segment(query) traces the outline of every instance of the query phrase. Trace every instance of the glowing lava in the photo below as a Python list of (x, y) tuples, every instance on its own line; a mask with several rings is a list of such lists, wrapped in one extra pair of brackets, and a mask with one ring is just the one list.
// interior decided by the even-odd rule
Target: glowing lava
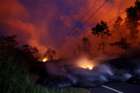
[(42, 60), (42, 62), (47, 62), (49, 60), (48, 57), (44, 57)]
[(85, 69), (92, 70), (95, 66), (95, 65), (94, 61), (89, 59), (85, 57), (81, 58), (77, 61), (78, 68), (79, 67)]

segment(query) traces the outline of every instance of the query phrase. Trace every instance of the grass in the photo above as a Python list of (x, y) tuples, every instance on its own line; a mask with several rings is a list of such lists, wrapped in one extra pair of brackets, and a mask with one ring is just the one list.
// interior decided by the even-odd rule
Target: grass
[(30, 78), (30, 76), (28, 72), (24, 67), (24, 66), (17, 64), (17, 59), (11, 56), (11, 57), (4, 58), (0, 56), (0, 93), (87, 93), (87, 90), (83, 89), (70, 88), (62, 89), (50, 89), (34, 84)]

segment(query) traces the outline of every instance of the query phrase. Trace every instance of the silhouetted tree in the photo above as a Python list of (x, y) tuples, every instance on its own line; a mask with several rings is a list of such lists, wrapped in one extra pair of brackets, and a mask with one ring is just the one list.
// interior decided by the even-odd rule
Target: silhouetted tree
[(130, 48), (130, 45), (127, 41), (127, 39), (122, 37), (119, 41), (116, 42), (111, 44), (113, 46), (117, 46), (122, 49), (126, 50)]
[(35, 48), (30, 47), (32, 46), (26, 45), (22, 45), (24, 46), (20, 45), (20, 47), (18, 43), (16, 40), (16, 36), (1, 36), (0, 39), (0, 58), (3, 58), (1, 59), (6, 60), (10, 58), (11, 59), (13, 59), (20, 60), (15, 62), (19, 62), (21, 64), (26, 64), (26, 66), (31, 66), (38, 60), (39, 54), (37, 49)]
[(89, 55), (91, 51), (90, 52), (91, 45), (90, 47), (90, 42), (88, 37), (83, 37), (82, 40), (83, 48), (84, 52), (88, 53)]
[(140, 10), (140, 0), (136, 0), (135, 4), (135, 8), (138, 10)]
[(127, 12), (127, 17), (129, 21), (131, 21), (135, 22), (137, 19), (137, 11), (135, 7), (131, 7), (129, 8), (128, 8), (126, 12)]
[(12, 35), (14, 36), (1, 36), (0, 39), (0, 46), (2, 47), (6, 47), (13, 48), (17, 47), (18, 44), (16, 40), (15, 41), (16, 36)]
[[(28, 54), (26, 53), (24, 54), (25, 51), (20, 48), (16, 40), (16, 36), (0, 36), (0, 93), (25, 93), (26, 90), (26, 93), (32, 93), (36, 91), (36, 93), (43, 93), (47, 90), (44, 89), (44, 91), (40, 90), (41, 89), (37, 86), (34, 86), (32, 81), (30, 79), (32, 78), (29, 78), (29, 72), (27, 68), (28, 67), (31, 62), (27, 57)], [(40, 69), (34, 68), (36, 69), (32, 71), (37, 71)], [(35, 63), (40, 63), (38, 62), (32, 62)], [(28, 64), (28, 65), (25, 65), (25, 63)]]
[(96, 25), (96, 26), (92, 28), (92, 32), (94, 35), (101, 36), (106, 35), (110, 35), (107, 23), (103, 21), (101, 21), (101, 22)]
[[(129, 8), (127, 8), (126, 13), (127, 13), (126, 24), (127, 25), (129, 30), (130, 30), (130, 34), (131, 40), (135, 40), (137, 37), (138, 30), (137, 29), (137, 22), (139, 19), (138, 11), (139, 13), (140, 11), (140, 1), (138, 0), (137, 0), (135, 4), (136, 5)], [(114, 46), (116, 46), (122, 49), (126, 50), (130, 48), (130, 43), (128, 43), (127, 38), (122, 37), (121, 34), (120, 32), (120, 38), (121, 36), (120, 40), (109, 45)], [(122, 21), (123, 20), (119, 17), (116, 21), (114, 25), (115, 30), (119, 31), (120, 24)]]
[(99, 37), (101, 37), (102, 41), (99, 45), (99, 49), (98, 47), (99, 50), (103, 50), (103, 52), (106, 44), (105, 41), (106, 37), (105, 39), (104, 36), (109, 36), (110, 34), (109, 28), (106, 22), (102, 21), (101, 22), (97, 24), (93, 29), (92, 27), (92, 31), (93, 35), (95, 35)]
[(138, 0), (137, 0), (134, 7), (131, 7), (126, 10), (127, 14), (127, 18), (126, 23), (127, 24), (129, 29), (130, 29), (130, 34), (131, 38), (135, 40), (137, 37), (138, 30), (137, 29), (137, 21), (138, 21), (140, 17), (139, 18), (140, 14), (139, 16), (140, 10), (139, 6), (140, 8), (140, 1)]
[(15, 41), (16, 36), (1, 36), (0, 39), (0, 54), (1, 56), (0, 57), (5, 58), (10, 55), (13, 54), (11, 55), (15, 55), (16, 54), (16, 50), (18, 46), (18, 44), (16, 40)]
[(135, 7), (137, 11), (137, 17), (139, 21), (140, 19), (140, 0), (137, 0), (135, 4)]
[(23, 45), (20, 49), (22, 54), (26, 59), (32, 61), (30, 62), (35, 61), (37, 61), (39, 58), (40, 57), (39, 52), (37, 49), (37, 48), (32, 47), (29, 45)]

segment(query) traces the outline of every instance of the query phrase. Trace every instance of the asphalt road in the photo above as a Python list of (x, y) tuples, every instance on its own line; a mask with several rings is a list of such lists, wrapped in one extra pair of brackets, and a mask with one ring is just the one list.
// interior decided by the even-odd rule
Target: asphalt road
[(91, 89), (89, 93), (140, 93), (140, 85), (136, 85), (124, 83), (108, 83), (110, 84), (103, 85), (99, 87)]

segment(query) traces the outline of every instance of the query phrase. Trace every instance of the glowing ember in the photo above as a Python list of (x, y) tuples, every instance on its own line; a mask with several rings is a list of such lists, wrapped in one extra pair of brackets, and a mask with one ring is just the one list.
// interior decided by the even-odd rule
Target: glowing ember
[(78, 67), (85, 69), (91, 70), (95, 67), (95, 63), (93, 62), (94, 61), (89, 59), (85, 57), (84, 58), (80, 58), (77, 62)]
[(47, 62), (49, 60), (48, 57), (44, 57), (42, 60), (42, 62)]

